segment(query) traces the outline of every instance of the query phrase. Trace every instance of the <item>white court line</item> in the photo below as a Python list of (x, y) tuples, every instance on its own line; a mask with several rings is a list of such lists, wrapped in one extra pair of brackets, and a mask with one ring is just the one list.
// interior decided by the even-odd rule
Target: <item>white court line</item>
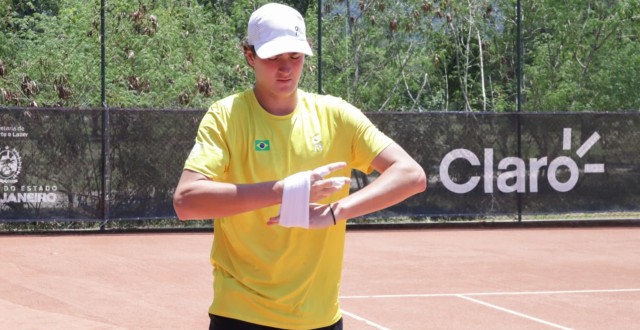
[(553, 327), (560, 329), (567, 330), (572, 330), (572, 329), (540, 319), (536, 318), (532, 316), (521, 313), (508, 309), (495, 305), (488, 303), (462, 295), (457, 295), (457, 297), (477, 303), (482, 305), (502, 311), (511, 314), (531, 320), (537, 322)]
[(607, 293), (630, 292), (640, 292), (640, 288), (630, 288), (626, 289), (611, 289), (589, 290), (567, 290), (545, 291), (531, 291), (509, 292), (490, 292), (468, 293), (453, 293), (431, 294), (410, 294), (388, 295), (363, 295), (341, 296), (340, 299), (359, 299), (382, 298), (418, 298), (422, 297), (426, 298), (433, 297), (447, 297), (470, 296), (489, 296), (512, 295), (534, 295), (557, 294), (569, 294), (592, 293)]
[[(640, 292), (640, 288), (629, 288), (627, 289), (610, 289), (588, 290), (566, 290), (542, 291), (499, 292), (459, 293), (427, 294), (412, 294), (390, 295), (364, 295), (342, 296), (339, 299), (361, 299), (384, 298), (420, 298), (443, 297), (455, 297), (464, 299), (528, 319), (554, 327), (561, 329), (572, 330), (569, 328), (542, 320), (528, 315), (487, 303), (470, 297), (475, 296), (499, 296), (530, 295), (561, 294), (599, 293)], [(344, 310), (341, 310), (343, 314), (364, 322), (380, 330), (391, 330), (387, 328)]]
[(381, 325), (375, 323), (364, 318), (354, 314), (346, 311), (343, 308), (342, 310), (342, 314), (353, 318), (359, 321), (365, 322), (365, 323), (374, 327), (381, 330), (392, 330)]

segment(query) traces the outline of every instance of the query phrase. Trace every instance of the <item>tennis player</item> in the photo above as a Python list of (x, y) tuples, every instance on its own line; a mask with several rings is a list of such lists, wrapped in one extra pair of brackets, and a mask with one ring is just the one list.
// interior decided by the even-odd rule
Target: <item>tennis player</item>
[[(279, 4), (267, 4), (256, 10), (250, 17), (244, 55), (255, 76), (253, 88), (219, 100), (212, 104), (200, 124), (194, 146), (188, 157), (174, 196), (174, 206), (179, 219), (214, 219), (214, 237), (211, 256), (214, 298), (209, 310), (211, 329), (342, 329), (342, 317), (338, 299), (344, 251), (346, 220), (386, 208), (426, 189), (426, 177), (422, 168), (397, 144), (375, 127), (361, 111), (340, 98), (310, 93), (297, 89), (305, 58), (313, 53), (306, 38), (303, 18), (295, 9)], [(349, 180), (352, 168), (368, 173), (374, 170), (381, 174), (371, 184), (349, 195)]]

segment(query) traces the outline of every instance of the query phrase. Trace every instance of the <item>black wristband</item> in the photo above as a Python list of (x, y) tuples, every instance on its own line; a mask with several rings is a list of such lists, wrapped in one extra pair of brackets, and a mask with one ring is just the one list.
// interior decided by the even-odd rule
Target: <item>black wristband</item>
[(336, 225), (336, 220), (333, 210), (331, 206), (331, 204), (328, 204), (333, 220), (334, 225)]

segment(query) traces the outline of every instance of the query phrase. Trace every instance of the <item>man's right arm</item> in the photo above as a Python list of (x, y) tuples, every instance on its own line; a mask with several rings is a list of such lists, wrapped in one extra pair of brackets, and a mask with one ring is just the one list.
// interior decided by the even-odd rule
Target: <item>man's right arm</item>
[(180, 220), (196, 220), (220, 218), (278, 204), (281, 202), (283, 186), (282, 181), (275, 181), (241, 185), (213, 181), (199, 173), (184, 169), (175, 192), (173, 200), (174, 208)]
[[(236, 184), (213, 181), (201, 173), (189, 170), (184, 170), (175, 191), (173, 201), (175, 211), (180, 220), (200, 220), (220, 218), (250, 211), (282, 203), (282, 198), (285, 185), (283, 180), (272, 181), (248, 184)], [(341, 189), (342, 185), (335, 185), (332, 179), (324, 179), (323, 177), (334, 171), (345, 167), (346, 163), (339, 162), (326, 165), (309, 172), (311, 184), (310, 191), (310, 202), (315, 202), (335, 193)], [(348, 184), (349, 180), (344, 183)]]

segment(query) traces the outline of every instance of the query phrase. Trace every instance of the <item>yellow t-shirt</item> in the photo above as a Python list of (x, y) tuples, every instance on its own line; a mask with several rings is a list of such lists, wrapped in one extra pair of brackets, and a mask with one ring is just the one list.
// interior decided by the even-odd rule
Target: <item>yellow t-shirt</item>
[[(325, 327), (338, 321), (341, 316), (338, 300), (344, 249), (345, 221), (326, 229), (312, 230), (265, 225), (268, 219), (278, 214), (280, 205), (276, 205), (215, 220), (211, 261), (214, 267), (214, 298), (209, 313), (278, 328), (305, 329)], [(216, 181), (238, 184), (255, 183), (282, 179), (292, 174), (343, 160), (349, 166), (328, 176), (349, 176), (354, 168), (369, 174), (371, 161), (393, 141), (375, 127), (362, 112), (341, 99), (298, 91), (298, 104), (293, 113), (285, 116), (275, 116), (265, 111), (258, 103), (252, 89), (215, 102), (201, 121), (194, 147), (185, 164), (185, 169), (196, 171)], [(344, 189), (319, 203), (326, 203), (338, 200), (349, 194), (349, 187)]]

